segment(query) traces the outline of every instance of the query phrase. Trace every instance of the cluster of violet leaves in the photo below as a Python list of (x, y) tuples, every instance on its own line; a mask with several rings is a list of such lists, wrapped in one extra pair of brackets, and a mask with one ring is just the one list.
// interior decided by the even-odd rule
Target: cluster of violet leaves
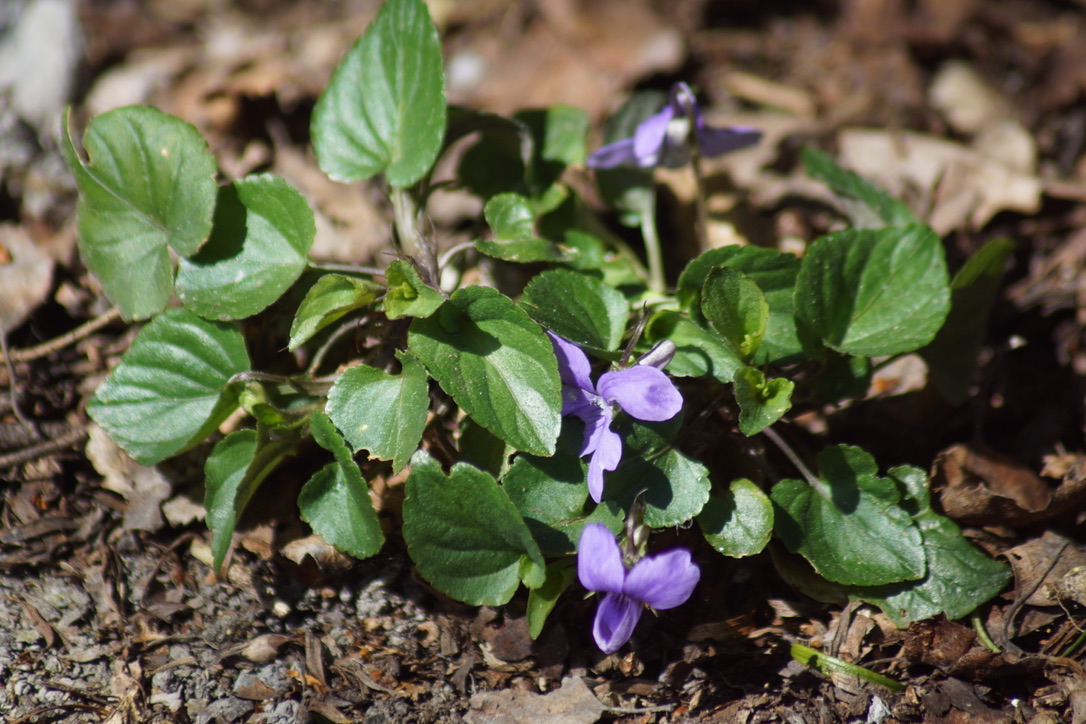
[[(607, 143), (588, 155), (586, 114), (564, 105), (505, 116), (446, 104), (440, 39), (423, 0), (388, 0), (332, 76), (313, 113), (311, 135), (318, 166), (332, 179), (385, 193), (398, 254), (382, 268), (323, 263), (308, 257), (317, 228), (306, 199), (283, 178), (261, 172), (220, 185), (214, 159), (195, 127), (150, 107), (122, 107), (92, 119), (82, 137), (85, 161), (68, 134), (65, 151), (80, 190), (79, 243), (82, 258), (124, 318), (144, 325), (88, 405), (88, 414), (135, 460), (148, 466), (184, 453), (204, 455), (205, 504), (215, 568), (225, 565), (239, 518), (254, 496), (284, 483), (283, 462), (295, 456), (323, 460), (297, 496), (300, 517), (327, 543), (359, 559), (377, 554), (396, 519), (418, 572), (434, 588), (467, 604), (504, 605), (524, 586), (533, 637), (574, 580), (601, 597), (592, 632), (602, 651), (615, 652), (633, 636), (644, 608), (671, 609), (688, 601), (701, 575), (692, 547), (649, 553), (649, 532), (695, 526), (710, 549), (728, 557), (764, 555), (801, 591), (878, 606), (899, 626), (936, 615), (966, 617), (1002, 589), (1009, 571), (966, 541), (957, 525), (932, 508), (927, 473), (901, 463), (885, 470), (859, 446), (825, 445), (813, 466), (792, 450), (790, 415), (864, 398), (876, 368), (911, 353), (925, 360), (931, 385), (953, 406), (969, 400), (988, 309), (996, 295), (1010, 245), (997, 238), (984, 246), (951, 277), (941, 239), (906, 206), (814, 149), (803, 152), (808, 174), (828, 185), (842, 211), (840, 229), (810, 242), (802, 257), (768, 247), (736, 246), (705, 250), (670, 281), (665, 274), (656, 219), (655, 167), (687, 169), (697, 184), (700, 235), (707, 220), (705, 159), (751, 147), (761, 138), (756, 128), (711, 126), (688, 85), (634, 94), (608, 124)], [(474, 195), (483, 204), (469, 243), (443, 244), (424, 220), (431, 197), (448, 189)], [(728, 469), (688, 444), (712, 413), (724, 439), (764, 438), (781, 455)], [(374, 510), (369, 484), (407, 470), (402, 510)], [(565, 181), (568, 174), (589, 174), (609, 209), (604, 215)], [(454, 158), (451, 178), (434, 178), (439, 157)]]

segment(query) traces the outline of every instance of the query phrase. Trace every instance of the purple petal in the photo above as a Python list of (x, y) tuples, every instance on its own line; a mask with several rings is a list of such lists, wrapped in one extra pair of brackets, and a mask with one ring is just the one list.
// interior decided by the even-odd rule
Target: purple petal
[(700, 577), (699, 568), (692, 562), (690, 552), (685, 549), (675, 549), (659, 554), (646, 557), (637, 562), (627, 576), (622, 591), (625, 595), (646, 603), (653, 608), (662, 610), (672, 608), (682, 604), (689, 598)]
[(558, 361), (558, 367), (561, 380), (564, 384), (595, 392), (595, 388), (591, 381), (590, 374), (591, 370), (589, 360), (581, 348), (547, 330), (547, 334), (551, 341), (553, 349)]
[(601, 169), (608, 169), (620, 166), (635, 166), (639, 164), (634, 148), (634, 138), (629, 138), (600, 147), (586, 158), (587, 167)]
[(563, 384), (562, 389), (563, 406), (561, 411), (561, 415), (574, 415), (584, 420), (587, 424), (591, 422), (602, 413), (601, 408), (605, 404), (600, 396), (594, 392), (573, 385)]
[(645, 366), (636, 366), (615, 372), (609, 372), (602, 375), (597, 385), (597, 390), (606, 402), (617, 402), (622, 409), (636, 419), (646, 421), (663, 421), (672, 418), (681, 410), (683, 402), (681, 395), (666, 374), (656, 368)]
[(753, 129), (742, 127), (734, 127), (718, 129), (699, 124), (696, 128), (695, 134), (701, 154), (707, 157), (713, 157), (754, 145), (761, 137), (761, 132)]
[(588, 486), (589, 492), (594, 502), (599, 503), (602, 497), (603, 487), (603, 471), (612, 471), (616, 469), (621, 459), (622, 447), (621, 437), (617, 433), (610, 429), (611, 417), (609, 407), (605, 412), (595, 423), (591, 429), (586, 428), (586, 436), (582, 455), (591, 452), (592, 456), (589, 463), (588, 476)]
[(578, 569), (578, 577), (581, 583), (587, 590), (608, 593), (620, 593), (626, 573), (622, 560), (620, 548), (613, 534), (601, 523), (590, 523), (583, 529), (578, 547), (577, 561)]
[(656, 165), (660, 150), (664, 144), (667, 135), (668, 125), (674, 116), (674, 110), (670, 104), (657, 113), (646, 119), (639, 124), (635, 133), (633, 150), (639, 166), (646, 167)]
[(629, 640), (642, 613), (642, 604), (620, 594), (609, 593), (600, 603), (596, 613), (593, 628), (593, 636), (600, 649), (605, 653), (613, 653)]

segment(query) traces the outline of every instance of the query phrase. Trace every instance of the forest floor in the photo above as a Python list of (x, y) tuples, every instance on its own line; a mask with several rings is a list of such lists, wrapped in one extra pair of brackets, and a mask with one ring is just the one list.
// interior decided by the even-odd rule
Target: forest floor
[[(282, 0), (9, 0), (0, 11), (0, 326), (11, 365), (0, 365), (0, 713), (11, 724), (55, 722), (549, 722), (959, 722), (1086, 723), (1086, 680), (1080, 636), (1086, 623), (1086, 440), (1086, 4), (1080, 0), (789, 0), (433, 0), (428, 4), (444, 38), (450, 100), (496, 113), (563, 103), (587, 109), (595, 132), (631, 90), (687, 81), (697, 88), (711, 119), (755, 126), (766, 134), (758, 148), (712, 169), (712, 244), (753, 243), (789, 248), (830, 228), (836, 217), (827, 197), (803, 175), (798, 150), (819, 147), (909, 203), (945, 239), (952, 270), (990, 238), (1013, 239), (1013, 264), (988, 323), (979, 381), (969, 402), (953, 409), (933, 403), (922, 370), (885, 378), (863, 403), (834, 414), (820, 433), (825, 441), (861, 444), (884, 463), (930, 468), (944, 491), (967, 479), (970, 495), (936, 499), (979, 546), (1013, 565), (1014, 582), (976, 614), (1000, 651), (982, 646), (971, 623), (929, 620), (899, 631), (875, 608), (817, 602), (785, 584), (767, 552), (749, 559), (701, 558), (703, 583), (684, 617), (662, 615), (650, 638), (605, 657), (589, 636), (593, 603), (566, 597), (537, 641), (529, 638), (520, 597), (501, 609), (466, 607), (437, 594), (416, 575), (396, 534), (372, 560), (350, 562), (310, 536), (291, 504), (307, 470), (293, 462), (273, 482), (282, 489), (244, 517), (225, 574), (215, 576), (202, 515), (202, 449), (152, 469), (134, 465), (88, 420), (84, 404), (133, 337), (78, 260), (75, 186), (58, 150), (64, 105), (71, 103), (73, 128), (112, 107), (151, 104), (193, 123), (209, 141), (225, 180), (268, 169), (303, 191), (319, 219), (313, 256), (331, 262), (384, 265), (392, 248), (388, 209), (379, 194), (331, 183), (317, 170), (308, 137), (309, 115), (333, 68), (376, 12), (378, 0), (299, 3)], [(692, 188), (682, 175), (662, 174), (671, 278), (699, 250), (691, 232)], [(904, 683), (902, 692), (805, 668), (789, 656), (792, 642), (812, 646)], [(478, 203), (452, 195), (429, 210), (440, 244), (471, 238)]]

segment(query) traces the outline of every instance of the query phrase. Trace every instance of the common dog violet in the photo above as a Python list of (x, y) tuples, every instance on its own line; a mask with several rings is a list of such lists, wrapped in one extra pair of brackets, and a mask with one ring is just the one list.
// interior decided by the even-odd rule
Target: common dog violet
[(606, 594), (598, 607), (593, 626), (593, 636), (600, 649), (607, 654), (616, 651), (631, 637), (645, 605), (661, 610), (677, 607), (688, 599), (699, 580), (700, 572), (687, 549), (675, 549), (642, 558), (628, 567), (616, 539), (604, 525), (592, 522), (583, 529), (578, 550), (578, 579), (587, 590)]
[(588, 156), (587, 165), (594, 168), (605, 169), (624, 166), (651, 168), (658, 166), (676, 168), (688, 162), (691, 156), (691, 130), (700, 155), (713, 157), (754, 145), (762, 135), (759, 131), (744, 127), (712, 128), (705, 124), (700, 107), (691, 89), (684, 83), (676, 83), (672, 88), (668, 105), (639, 124), (633, 137), (603, 146)]
[(562, 415), (577, 415), (586, 425), (580, 456), (591, 454), (588, 473), (588, 488), (593, 501), (600, 502), (603, 490), (603, 472), (616, 470), (623, 451), (621, 437), (610, 428), (614, 413), (614, 403), (635, 419), (652, 422), (665, 421), (675, 416), (682, 409), (682, 397), (667, 375), (655, 366), (639, 365), (602, 374), (596, 383), (592, 383), (590, 364), (586, 354), (576, 345), (548, 331), (557, 358), (562, 387), (563, 402)]

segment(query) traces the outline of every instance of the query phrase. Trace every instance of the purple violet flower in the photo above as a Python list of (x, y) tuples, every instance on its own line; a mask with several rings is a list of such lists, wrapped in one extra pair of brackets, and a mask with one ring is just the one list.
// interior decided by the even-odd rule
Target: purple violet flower
[(592, 168), (605, 169), (626, 166), (649, 168), (660, 166), (676, 168), (690, 161), (689, 138), (692, 120), (694, 139), (702, 156), (713, 157), (754, 145), (762, 135), (759, 131), (745, 127), (712, 128), (705, 124), (700, 107), (691, 89), (684, 83), (677, 83), (672, 87), (668, 105), (639, 124), (633, 137), (603, 146), (588, 156), (587, 165)]
[(614, 414), (613, 405), (617, 403), (622, 410), (637, 420), (656, 422), (671, 419), (682, 409), (682, 396), (667, 375), (654, 366), (640, 365), (602, 374), (596, 384), (591, 381), (589, 359), (578, 346), (548, 331), (557, 358), (562, 387), (563, 402), (562, 415), (577, 415), (585, 424), (584, 439), (580, 456), (591, 454), (588, 472), (588, 490), (594, 502), (600, 503), (603, 490), (603, 471), (615, 471), (621, 459), (622, 447), (621, 437), (610, 428)]
[(611, 532), (601, 523), (587, 524), (582, 533), (578, 550), (578, 578), (585, 589), (606, 594), (598, 607), (593, 626), (593, 637), (603, 653), (613, 653), (629, 640), (640, 618), (644, 605), (661, 610), (677, 607), (689, 598), (699, 579), (700, 573), (688, 550), (679, 548), (641, 558), (627, 570), (620, 547)]

